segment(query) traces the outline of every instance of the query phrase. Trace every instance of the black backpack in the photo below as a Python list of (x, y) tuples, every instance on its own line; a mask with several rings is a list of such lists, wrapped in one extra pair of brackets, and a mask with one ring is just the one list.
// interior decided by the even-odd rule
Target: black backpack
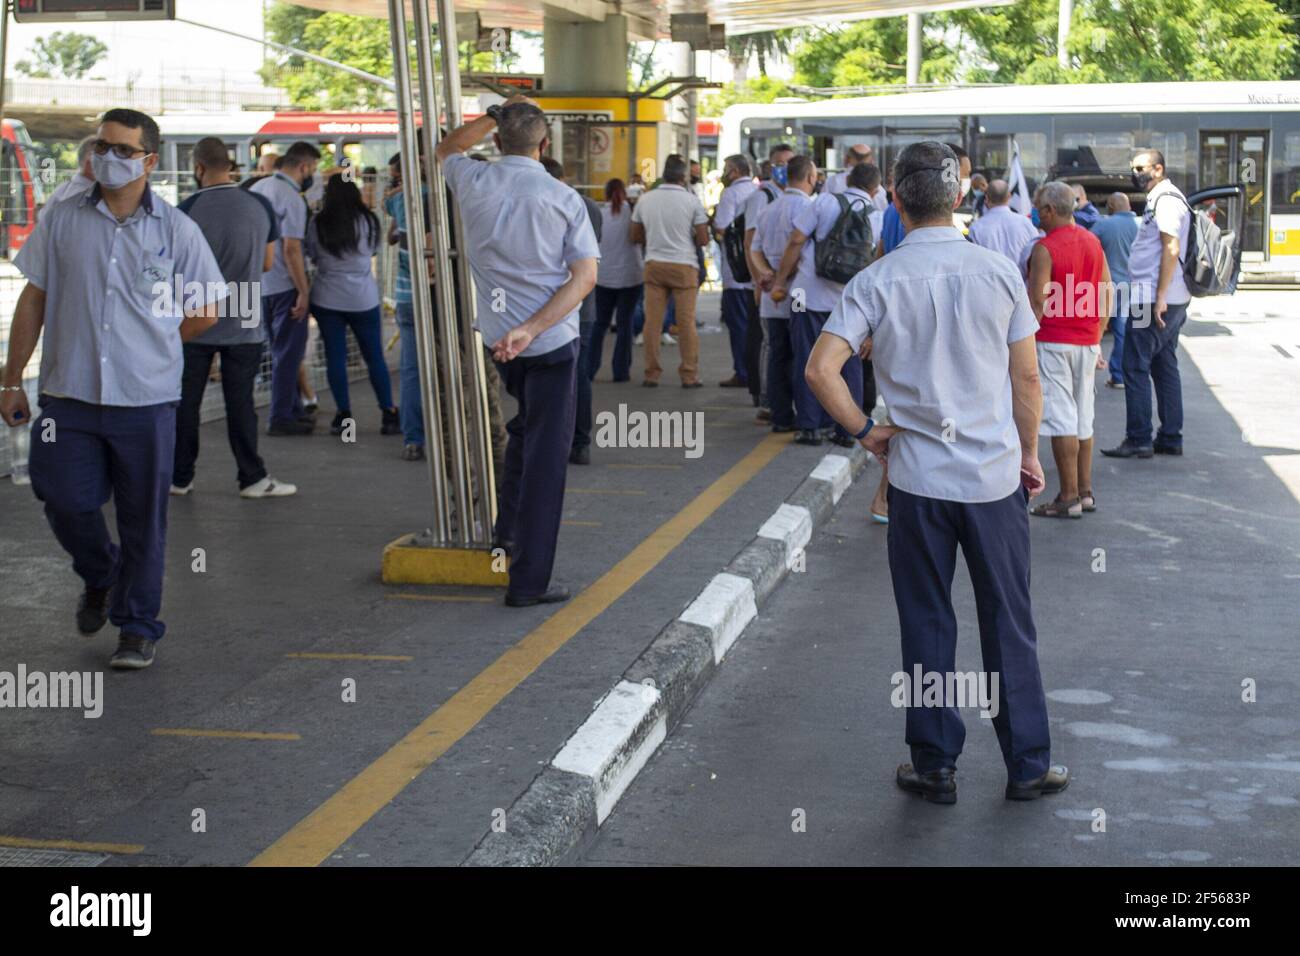
[(1184, 278), (1189, 292), (1193, 297), (1207, 297), (1234, 293), (1237, 281), (1235, 248), (1236, 238), (1230, 235), (1226, 237), (1207, 212), (1192, 207), (1183, 197), (1179, 197), (1191, 213), (1187, 247), (1182, 253), (1182, 266)]
[[(740, 283), (749, 283), (752, 279), (744, 249), (744, 237), (746, 230), (744, 212), (736, 216), (723, 232), (723, 251), (735, 280)], [(776, 198), (771, 190), (760, 185), (759, 189), (766, 195), (769, 205)]]
[(845, 284), (872, 261), (874, 242), (869, 217), (869, 204), (860, 199), (851, 200), (844, 194), (835, 194), (842, 211), (826, 238), (815, 241), (814, 271), (818, 277), (840, 284)]

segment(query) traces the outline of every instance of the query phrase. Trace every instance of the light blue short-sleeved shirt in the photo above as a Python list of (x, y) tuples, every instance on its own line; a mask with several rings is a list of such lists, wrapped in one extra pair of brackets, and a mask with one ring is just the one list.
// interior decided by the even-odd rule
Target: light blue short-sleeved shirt
[[(714, 229), (725, 230), (739, 217), (745, 214), (748, 200), (758, 189), (757, 184), (750, 178), (742, 178), (732, 182), (723, 190), (714, 214)], [(753, 289), (753, 281), (742, 283), (736, 281), (726, 255), (721, 255), (721, 276), (724, 289)]]
[(798, 209), (793, 219), (793, 227), (811, 239), (802, 247), (796, 275), (791, 281), (789, 291), (793, 297), (796, 289), (801, 290), (805, 311), (829, 313), (838, 303), (844, 289), (843, 285), (817, 276), (815, 268), (815, 241), (825, 240), (843, 212), (838, 196), (842, 195), (853, 206), (867, 213), (869, 219), (875, 210), (869, 195), (857, 188), (847, 188), (838, 194), (820, 194), (810, 203)]
[[(467, 256), (476, 285), (476, 325), (488, 346), (495, 344), (509, 331), (527, 321), (549, 301), (570, 276), (570, 265), (582, 259), (600, 259), (600, 249), (581, 196), (571, 187), (549, 175), (540, 163), (525, 156), (507, 155), (494, 162), (479, 162), (459, 153), (442, 161), (445, 178), (459, 205), (464, 226)], [(578, 308), (532, 341), (522, 354), (528, 356), (544, 355), (576, 339), (579, 333)]]
[[(801, 210), (813, 202), (810, 196), (793, 187), (787, 187), (781, 196), (764, 211), (752, 241), (751, 249), (761, 253), (774, 270), (778, 267), (792, 233), (794, 216)], [(774, 302), (765, 291), (760, 298), (760, 316), (767, 318), (791, 318), (792, 297), (788, 296), (779, 303)], [(755, 196), (758, 202), (764, 202), (763, 196)]]
[(275, 246), (273, 268), (264, 274), (262, 281), (262, 295), (273, 295), (296, 289), (286, 266), (283, 253), (284, 239), (304, 240), (306, 234), (307, 216), (307, 206), (297, 184), (282, 172), (278, 172), (273, 175), (254, 183), (249, 190), (266, 198), (271, 204), (276, 216), (281, 239)]
[(968, 503), (1003, 500), (1019, 487), (1020, 443), (1014, 420), (1009, 365), (1009, 344), (1034, 336), (1038, 328), (1018, 269), (1006, 257), (966, 241), (952, 226), (913, 229), (894, 250), (859, 273), (849, 283), (823, 331), (844, 338), (856, 352), (869, 335), (873, 341), (872, 358), (878, 385), (894, 424), (905, 430), (890, 441), (889, 480), (894, 487), (919, 496)]
[(196, 311), (227, 296), (228, 288), (216, 259), (197, 224), (146, 188), (140, 207), (121, 225), (101, 198), (98, 184), (81, 197), (46, 207), (34, 231), (15, 258), (15, 267), (46, 295), (39, 388), (42, 393), (100, 405), (143, 406), (179, 401), (183, 366), (180, 327), (185, 310)]
[(378, 224), (372, 237), (365, 222), (358, 223), (356, 248), (344, 256), (335, 256), (320, 244), (317, 218), (310, 224), (304, 247), (305, 253), (316, 264), (316, 275), (310, 291), (311, 305), (342, 311), (359, 312), (377, 308), (380, 302), (379, 289), (371, 266), (380, 240)]
[(637, 244), (632, 242), (630, 237), (631, 205), (626, 202), (622, 203), (618, 212), (614, 214), (610, 202), (600, 205), (602, 216), (602, 230), (599, 240), (601, 258), (598, 269), (598, 285), (608, 288), (627, 288), (642, 284), (644, 276), (644, 266), (642, 248)]

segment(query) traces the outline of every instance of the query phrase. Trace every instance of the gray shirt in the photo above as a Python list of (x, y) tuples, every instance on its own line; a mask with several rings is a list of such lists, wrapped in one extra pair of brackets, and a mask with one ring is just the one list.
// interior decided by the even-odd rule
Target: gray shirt
[[(575, 190), (550, 176), (539, 162), (525, 156), (507, 155), (494, 162), (478, 162), (458, 153), (443, 161), (444, 175), (460, 206), (466, 235), (466, 251), (476, 287), (476, 326), (490, 347), (512, 329), (526, 322), (550, 300), (570, 276), (570, 266), (581, 259), (599, 259), (599, 246), (581, 198)], [(533, 340), (522, 355), (535, 356), (549, 353), (579, 337), (577, 309)]]
[(632, 208), (630, 203), (624, 202), (616, 215), (608, 202), (602, 205), (602, 230), (598, 238), (601, 255), (598, 271), (598, 285), (608, 288), (627, 288), (642, 284), (644, 268), (641, 247), (630, 239), (630, 227)]
[(180, 327), (186, 307), (193, 312), (226, 296), (226, 283), (213, 254), (196, 223), (146, 188), (140, 206), (120, 225), (105, 203), (97, 185), (81, 197), (46, 207), (36, 228), (15, 258), (15, 265), (33, 286), (46, 292), (39, 388), (43, 393), (99, 405), (144, 406), (179, 401), (183, 363)]
[(284, 240), (293, 239), (304, 240), (307, 220), (307, 206), (296, 183), (283, 173), (278, 172), (255, 183), (250, 188), (251, 192), (263, 196), (271, 205), (275, 213), (281, 241), (276, 245), (273, 268), (263, 276), (262, 291), (264, 295), (273, 295), (296, 289), (286, 266), (283, 253)]
[(645, 231), (645, 260), (695, 266), (698, 262), (694, 234), (696, 226), (707, 224), (708, 217), (698, 198), (683, 186), (671, 183), (663, 183), (642, 195), (633, 211), (632, 222), (642, 224)]
[(823, 331), (843, 338), (856, 352), (869, 335), (873, 342), (872, 358), (878, 385), (894, 424), (903, 429), (891, 442), (888, 467), (890, 484), (913, 495), (974, 504), (1004, 499), (1019, 487), (1020, 442), (1013, 416), (1008, 345), (1034, 335), (1038, 327), (1018, 270), (1006, 257), (965, 241), (957, 228), (930, 227), (912, 230), (894, 250), (859, 273), (849, 283)]
[[(603, 215), (599, 205), (584, 194), (579, 193), (586, 209), (589, 221), (594, 232), (598, 245), (602, 237)], [(595, 298), (594, 286), (592, 291), (584, 298), (580, 306), (579, 313), (580, 324), (591, 325), (596, 319)]]
[(217, 325), (192, 341), (206, 345), (256, 344), (266, 340), (266, 332), (262, 325), (261, 285), (266, 247), (279, 236), (274, 212), (265, 198), (231, 183), (204, 188), (188, 197), (178, 208), (196, 223), (210, 246), (231, 292)]
[[(714, 215), (714, 229), (725, 230), (739, 217), (745, 214), (748, 200), (758, 190), (758, 186), (752, 179), (742, 178), (734, 181), (723, 190)], [(721, 257), (721, 276), (724, 289), (753, 289), (753, 282), (737, 283), (725, 253)], [(745, 226), (749, 227), (747, 217)]]
[(978, 245), (1001, 254), (1013, 262), (1019, 263), (1020, 255), (1026, 245), (1039, 237), (1039, 232), (1029, 217), (1016, 213), (1006, 204), (987, 207), (983, 215), (969, 226), (970, 239)]
[(304, 249), (306, 255), (315, 262), (316, 275), (310, 291), (310, 305), (348, 312), (367, 311), (378, 307), (380, 300), (379, 289), (372, 270), (372, 261), (381, 240), (380, 231), (377, 223), (372, 237), (364, 221), (358, 222), (356, 248), (341, 256), (336, 256), (322, 247), (317, 227), (320, 220), (314, 218), (309, 226)]
[[(796, 276), (790, 282), (791, 295), (801, 289), (804, 307), (808, 312), (830, 313), (838, 303), (844, 289), (843, 285), (818, 276), (815, 269), (815, 253), (816, 241), (825, 240), (842, 214), (842, 207), (838, 196), (842, 194), (852, 207), (867, 213), (869, 219), (875, 211), (869, 195), (858, 189), (850, 187), (839, 194), (819, 194), (811, 202), (798, 209), (793, 219), (793, 227), (810, 239), (802, 246)], [(873, 230), (873, 238), (879, 238)]]

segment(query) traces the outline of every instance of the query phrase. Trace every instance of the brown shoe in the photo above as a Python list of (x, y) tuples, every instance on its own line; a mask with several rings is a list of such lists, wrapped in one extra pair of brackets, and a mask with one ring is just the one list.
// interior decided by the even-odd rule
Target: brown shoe
[(747, 382), (740, 380), (738, 376), (734, 375), (726, 380), (719, 383), (719, 387), (724, 388), (736, 388), (747, 387)]
[(755, 423), (760, 425), (770, 423), (771, 419), (771, 414), (769, 409), (764, 408), (760, 408), (755, 417)]
[(1083, 517), (1083, 508), (1080, 497), (1068, 500), (1063, 500), (1058, 497), (1049, 502), (1038, 505), (1029, 510), (1031, 515), (1044, 517), (1077, 519)]

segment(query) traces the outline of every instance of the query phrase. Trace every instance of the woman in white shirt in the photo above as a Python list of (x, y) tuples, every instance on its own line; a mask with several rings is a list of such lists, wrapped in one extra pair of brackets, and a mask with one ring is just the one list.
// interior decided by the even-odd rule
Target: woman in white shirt
[(613, 382), (629, 381), (632, 355), (634, 314), (643, 291), (643, 254), (641, 248), (630, 240), (629, 230), (632, 209), (627, 190), (622, 180), (614, 178), (605, 185), (606, 202), (602, 203), (603, 227), (599, 245), (601, 254), (595, 291), (596, 316), (591, 335), (590, 358), (587, 374), (593, 380), (602, 363), (604, 338), (615, 315), (617, 328), (613, 359)]

